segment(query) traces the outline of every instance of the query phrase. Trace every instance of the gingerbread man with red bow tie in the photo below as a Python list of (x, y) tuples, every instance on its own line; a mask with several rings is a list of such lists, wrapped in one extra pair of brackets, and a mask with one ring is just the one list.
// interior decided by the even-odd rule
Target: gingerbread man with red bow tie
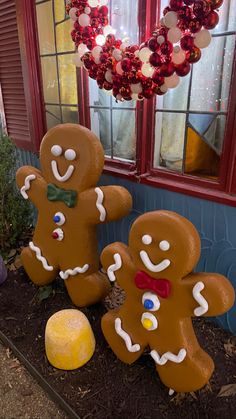
[(155, 362), (157, 370), (162, 381), (170, 390), (170, 395), (174, 392), (189, 392), (202, 388), (209, 380), (214, 370), (214, 363), (210, 357), (199, 345), (192, 324), (191, 317), (221, 315), (230, 309), (233, 305), (235, 296), (233, 287), (224, 276), (213, 273), (192, 273), (200, 257), (200, 238), (195, 228), (188, 220), (173, 212), (167, 211), (155, 211), (143, 215), (137, 218), (130, 231), (128, 247), (121, 243), (115, 243), (108, 246), (103, 250), (101, 257), (102, 264), (111, 282), (116, 280), (126, 293), (126, 299), (121, 307), (107, 313), (102, 319), (102, 329), (105, 337), (110, 346), (119, 359), (130, 364), (139, 358), (147, 347), (151, 348), (149, 353)]

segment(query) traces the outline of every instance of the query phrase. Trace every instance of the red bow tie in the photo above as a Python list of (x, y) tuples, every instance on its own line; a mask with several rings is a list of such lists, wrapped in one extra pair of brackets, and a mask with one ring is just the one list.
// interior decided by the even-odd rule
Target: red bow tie
[(134, 279), (137, 288), (142, 289), (146, 289), (154, 291), (156, 294), (162, 298), (168, 298), (170, 294), (171, 290), (171, 283), (169, 280), (165, 279), (156, 279), (150, 276), (146, 273), (142, 271), (138, 271)]

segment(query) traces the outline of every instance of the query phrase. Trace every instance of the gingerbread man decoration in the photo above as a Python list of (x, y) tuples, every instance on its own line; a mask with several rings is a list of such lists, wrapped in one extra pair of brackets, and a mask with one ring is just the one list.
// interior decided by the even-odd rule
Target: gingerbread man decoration
[(99, 259), (96, 232), (96, 227), (99, 223), (103, 223), (118, 219), (129, 213), (132, 205), (132, 200), (128, 191), (124, 188), (117, 186), (96, 187), (104, 165), (104, 155), (102, 145), (96, 136), (89, 130), (81, 126), (73, 124), (64, 124), (52, 128), (45, 136), (42, 141), (40, 151), (40, 159), (42, 171), (30, 166), (21, 167), (17, 173), (17, 183), (24, 198), (31, 200), (38, 210), (38, 219), (33, 238), (28, 247), (23, 249), (21, 256), (24, 268), (33, 282), (38, 285), (44, 285), (53, 281), (58, 274), (64, 280), (69, 294), (74, 304), (78, 306), (87, 306), (98, 302), (109, 292), (110, 284), (106, 276), (99, 271)]
[(195, 227), (186, 219), (176, 213), (168, 211), (154, 211), (138, 217), (132, 226), (129, 237), (129, 246), (117, 242), (106, 247), (103, 251), (101, 257), (102, 264), (112, 282), (116, 280), (126, 293), (126, 299), (121, 307), (108, 312), (102, 319), (102, 329), (105, 337), (110, 346), (119, 359), (126, 363), (132, 363), (140, 357), (146, 348), (150, 347), (150, 354), (155, 362), (157, 371), (162, 381), (170, 390), (170, 395), (174, 392), (190, 392), (201, 388), (209, 381), (214, 369), (214, 363), (210, 357), (199, 345), (192, 324), (191, 317), (197, 316), (215, 316), (224, 313), (230, 309), (234, 301), (234, 290), (230, 283), (224, 276), (213, 273), (191, 273), (197, 263), (200, 255), (200, 239)]

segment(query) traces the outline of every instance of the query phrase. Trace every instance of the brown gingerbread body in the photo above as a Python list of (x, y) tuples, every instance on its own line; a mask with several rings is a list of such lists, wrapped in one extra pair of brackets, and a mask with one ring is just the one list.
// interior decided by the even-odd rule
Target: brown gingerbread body
[(207, 353), (199, 345), (192, 326), (191, 317), (200, 315), (209, 316), (219, 315), (230, 309), (234, 301), (234, 289), (226, 278), (219, 274), (191, 273), (200, 256), (200, 241), (197, 231), (189, 221), (175, 213), (167, 211), (157, 211), (142, 215), (133, 224), (129, 238), (129, 246), (119, 243), (115, 243), (106, 247), (103, 251), (101, 257), (102, 264), (111, 281), (117, 280), (118, 284), (126, 291), (125, 303), (119, 308), (109, 312), (102, 318), (102, 329), (106, 339), (118, 358), (127, 363), (131, 363), (140, 357), (146, 347), (150, 347), (150, 353), (156, 364), (156, 368), (163, 383), (171, 389), (180, 392), (194, 391), (204, 386), (210, 378), (214, 369), (214, 363)]
[(24, 198), (31, 200), (38, 210), (38, 219), (32, 242), (22, 251), (22, 259), (24, 267), (32, 281), (38, 285), (44, 285), (53, 281), (58, 274), (64, 279), (69, 295), (76, 306), (85, 306), (95, 303), (104, 297), (109, 290), (110, 286), (105, 276), (99, 272), (99, 259), (96, 234), (96, 225), (100, 223), (118, 219), (127, 214), (131, 208), (132, 202), (131, 196), (124, 188), (116, 186), (95, 187), (103, 169), (104, 159), (103, 149), (100, 142), (94, 134), (87, 129), (78, 125), (64, 124), (51, 129), (45, 136), (41, 143), (40, 156), (42, 172), (30, 166), (21, 167), (17, 173), (17, 183)]

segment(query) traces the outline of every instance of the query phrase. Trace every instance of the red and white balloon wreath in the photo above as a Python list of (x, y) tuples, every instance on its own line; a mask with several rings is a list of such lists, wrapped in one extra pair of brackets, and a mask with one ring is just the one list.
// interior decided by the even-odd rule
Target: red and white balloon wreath
[(150, 38), (140, 45), (131, 45), (128, 39), (120, 40), (115, 37), (113, 28), (109, 24), (108, 16), (109, 12), (107, 5), (109, 0), (70, 0), (66, 7), (69, 15), (73, 22), (72, 38), (79, 51), (76, 55), (75, 62), (78, 67), (83, 66), (87, 69), (90, 77), (96, 80), (99, 88), (109, 91), (118, 100), (122, 101), (150, 99), (154, 94), (163, 95), (171, 88), (176, 88), (180, 81), (180, 77), (184, 77), (190, 72), (192, 64), (200, 60), (202, 48), (206, 48), (211, 43), (211, 35), (209, 31), (217, 25), (219, 20), (217, 9), (222, 5), (224, 0), (170, 0), (169, 6), (164, 9), (162, 18)]

